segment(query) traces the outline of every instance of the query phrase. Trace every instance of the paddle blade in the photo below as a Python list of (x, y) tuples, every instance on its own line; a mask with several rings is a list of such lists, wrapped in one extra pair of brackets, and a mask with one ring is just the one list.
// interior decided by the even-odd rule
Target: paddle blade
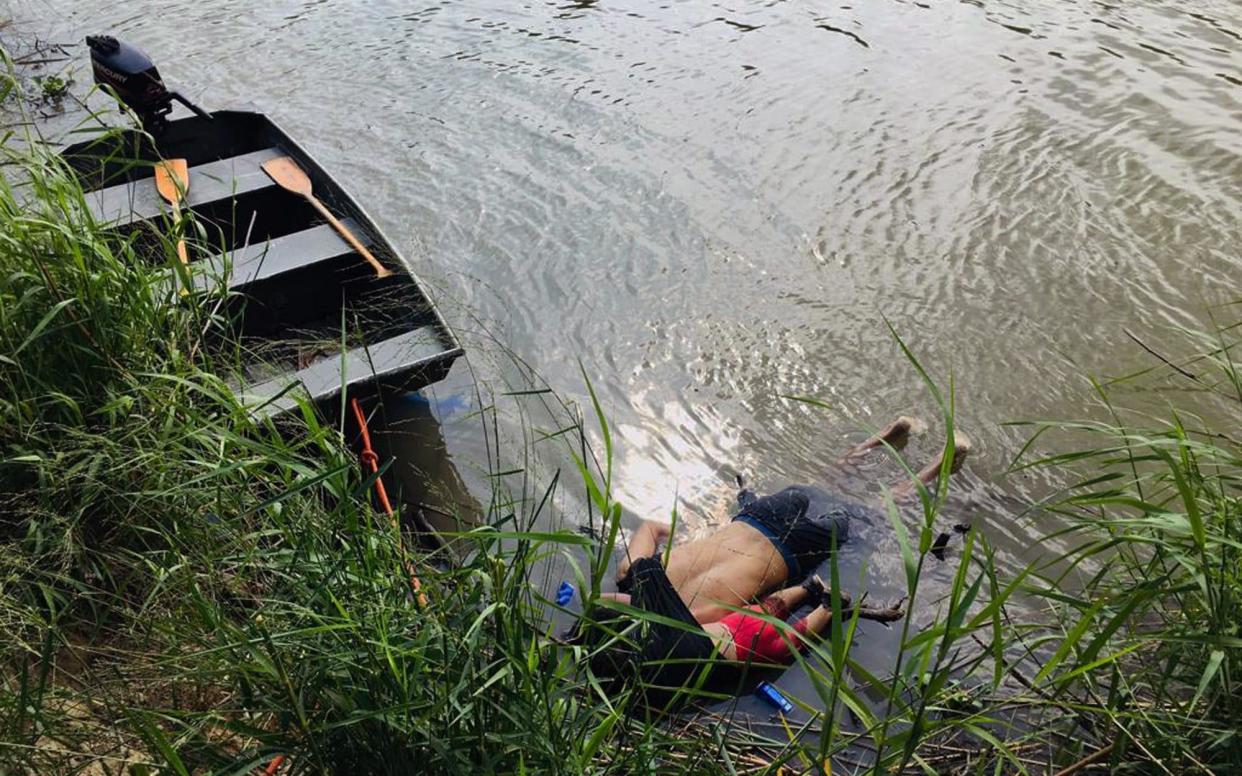
[(291, 157), (286, 156), (269, 160), (262, 164), (262, 169), (277, 185), (295, 194), (305, 197), (312, 197), (312, 185), (310, 179)]
[(181, 201), (189, 187), (188, 164), (184, 158), (163, 160), (157, 163), (154, 169), (156, 186), (159, 193), (169, 204), (175, 204)]

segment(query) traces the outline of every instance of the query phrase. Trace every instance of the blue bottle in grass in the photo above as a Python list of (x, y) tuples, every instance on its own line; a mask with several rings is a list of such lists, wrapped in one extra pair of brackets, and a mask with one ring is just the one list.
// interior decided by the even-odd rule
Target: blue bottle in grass
[(786, 697), (769, 682), (764, 681), (760, 682), (755, 692), (759, 697), (782, 713), (789, 714), (793, 709), (793, 705)]

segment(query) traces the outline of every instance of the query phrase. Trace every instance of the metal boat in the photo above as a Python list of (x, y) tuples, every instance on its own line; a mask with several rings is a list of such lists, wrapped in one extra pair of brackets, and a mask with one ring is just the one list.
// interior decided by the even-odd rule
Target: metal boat
[[(154, 65), (141, 51), (114, 38), (88, 37), (96, 80), (139, 117), (143, 128), (106, 132), (62, 151), (87, 190), (88, 204), (96, 217), (142, 240), (167, 239), (170, 208), (155, 184), (155, 169), (162, 160), (184, 159), (188, 170), (180, 206), (191, 214), (185, 274), (169, 278), (190, 290), (220, 290), (218, 317), (229, 330), (219, 341), (242, 344), (241, 374), (228, 376), (262, 413), (279, 414), (296, 406), (295, 394), (301, 390), (320, 406), (339, 404), (342, 391), (361, 399), (385, 390), (414, 391), (442, 379), (463, 350), (410, 266), (347, 190), (270, 118), (255, 112), (221, 111), (209, 114), (165, 87)], [(304, 172), (326, 212), (276, 183), (264, 164), (287, 156)], [(357, 248), (370, 252), (391, 273), (380, 278)], [(174, 100), (190, 108), (190, 116), (171, 118)]]

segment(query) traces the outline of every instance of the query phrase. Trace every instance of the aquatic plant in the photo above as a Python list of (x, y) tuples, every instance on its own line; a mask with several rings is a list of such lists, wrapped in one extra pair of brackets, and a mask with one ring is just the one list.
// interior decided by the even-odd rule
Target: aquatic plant
[[(165, 237), (153, 248), (92, 221), (75, 178), (57, 157), (28, 136), (8, 136), (0, 185), (0, 626), (0, 762), (15, 772), (158, 767), (173, 772), (250, 772), (273, 763), (296, 772), (772, 773), (837, 771), (994, 772), (1081, 770), (1096, 762), (1135, 772), (1227, 771), (1239, 761), (1238, 661), (1239, 443), (1219, 418), (1235, 418), (1242, 393), (1230, 326), (1197, 341), (1195, 358), (1163, 368), (1194, 382), (1182, 405), (1213, 408), (1215, 420), (1170, 406), (1167, 423), (1121, 410), (1096, 386), (1113, 422), (1041, 423), (1017, 465), (1088, 469), (1082, 480), (1032, 509), (1032, 520), (1048, 527), (1049, 557), (1016, 570), (998, 560), (983, 530), (966, 534), (949, 588), (931, 600), (923, 574), (949, 490), (955, 424), (954, 394), (905, 351), (942, 413), (946, 462), (936, 487), (920, 489), (917, 515), (888, 511), (901, 548), (908, 607), (931, 615), (902, 623), (893, 670), (877, 676), (852, 656), (858, 621), (839, 612), (826, 638), (798, 657), (817, 697), (797, 700), (808, 722), (749, 726), (747, 720), (695, 707), (721, 694), (690, 687), (682, 714), (648, 708), (640, 681), (605, 684), (592, 665), (607, 644), (567, 645), (555, 635), (569, 614), (546, 598), (554, 579), (571, 578), (590, 604), (599, 591), (620, 531), (621, 511), (612, 489), (612, 431), (583, 371), (592, 402), (584, 414), (538, 384), (492, 394), (479, 385), (479, 429), (497, 442), (480, 466), (494, 486), (475, 528), (457, 533), (455, 562), (408, 546), (375, 507), (342, 432), (307, 405), (281, 428), (248, 412), (219, 375), (238, 370), (245, 347), (205, 347), (218, 306), (180, 299), (175, 241)], [(501, 402), (520, 415), (536, 405), (552, 427), (526, 419), (518, 446), (502, 449), (493, 419)], [(1098, 442), (1042, 456), (1034, 453), (1063, 432)], [(416, 563), (429, 604), (413, 600), (404, 571)]]

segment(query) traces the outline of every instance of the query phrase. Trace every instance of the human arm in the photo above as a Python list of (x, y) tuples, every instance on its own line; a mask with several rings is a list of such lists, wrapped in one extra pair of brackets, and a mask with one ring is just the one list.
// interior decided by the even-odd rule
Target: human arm
[(638, 527), (631, 532), (630, 538), (624, 554), (618, 561), (616, 578), (618, 582), (625, 578), (633, 561), (638, 558), (652, 556), (660, 542), (665, 540), (672, 534), (669, 525), (643, 520)]

